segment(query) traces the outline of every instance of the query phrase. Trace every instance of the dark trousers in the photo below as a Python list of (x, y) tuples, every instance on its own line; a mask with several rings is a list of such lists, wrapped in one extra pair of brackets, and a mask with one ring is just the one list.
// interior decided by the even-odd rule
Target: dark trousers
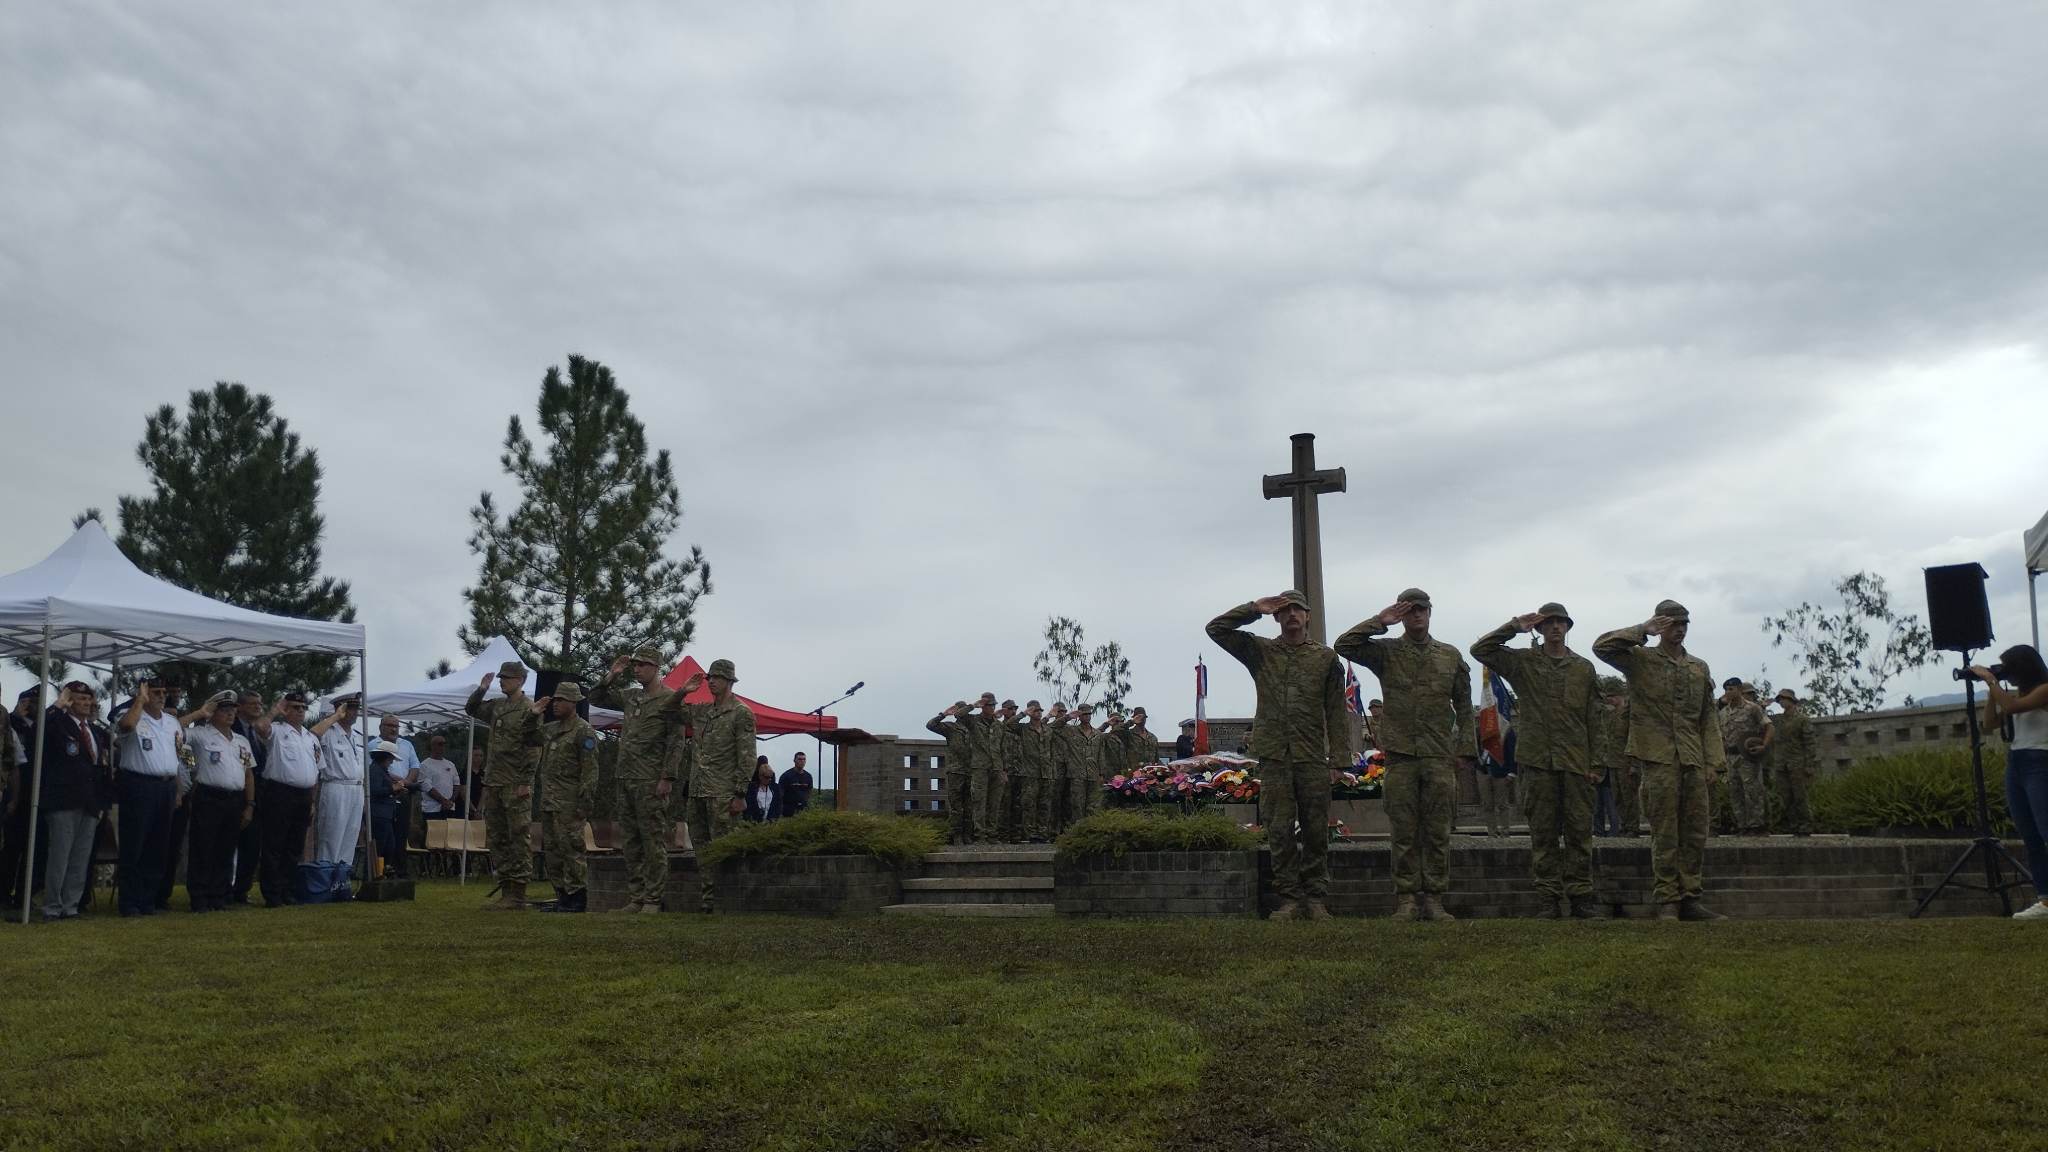
[(2005, 779), (2009, 812), (2025, 848), (2028, 870), (2038, 899), (2048, 900), (2048, 751), (2033, 749), (2016, 749), (2008, 752)]
[(293, 878), (303, 858), (311, 818), (314, 787), (292, 787), (275, 781), (260, 780), (258, 786), (256, 822), (260, 830), (260, 882), (265, 903), (273, 907), (293, 902), (291, 895)]
[(233, 877), (233, 856), (240, 833), (244, 801), (244, 790), (196, 786), (188, 798), (190, 841), (186, 887), (193, 912), (224, 910)]
[(260, 826), (253, 818), (248, 825), (239, 831), (235, 845), (229, 896), (233, 903), (246, 903), (248, 895), (258, 873), (260, 857)]
[[(24, 860), (30, 824), (30, 798), (25, 794), (17, 798), (17, 806), (12, 816), (5, 821), (4, 844), (0, 846), (0, 888), (4, 888), (5, 906), (18, 909), (24, 894), (21, 887), (24, 875)], [(37, 859), (30, 891), (40, 887), (47, 853), (47, 837), (38, 837)]]
[(404, 842), (397, 828), (398, 820), (405, 807), (393, 800), (372, 800), (370, 807), (371, 831), (379, 857), (383, 860), (385, 873), (395, 874), (402, 869), (404, 858)]
[(158, 909), (168, 909), (176, 881), (182, 856), (186, 855), (189, 838), (191, 811), (188, 797), (186, 801), (175, 803), (171, 815), (163, 866), (156, 894), (155, 904)]
[(147, 914), (153, 912), (166, 881), (164, 869), (169, 850), (173, 810), (175, 806), (175, 781), (169, 777), (153, 777), (121, 770), (117, 780), (119, 855), (117, 906), (122, 915)]

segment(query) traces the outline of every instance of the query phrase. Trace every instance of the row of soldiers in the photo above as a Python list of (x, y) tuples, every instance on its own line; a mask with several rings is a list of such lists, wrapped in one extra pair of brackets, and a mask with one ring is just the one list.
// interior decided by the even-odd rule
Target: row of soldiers
[[(1617, 768), (1624, 796), (1639, 793), (1650, 823), (1658, 918), (1720, 920), (1702, 901), (1702, 865), (1710, 818), (1709, 787), (1734, 761), (1739, 778), (1770, 749), (1771, 736), (1752, 736), (1747, 726), (1761, 716), (1743, 707), (1725, 729), (1708, 666), (1684, 648), (1691, 617), (1683, 605), (1668, 599), (1644, 623), (1603, 634), (1593, 653), (1621, 673), (1626, 698), (1609, 702), (1591, 662), (1566, 646), (1574, 621), (1559, 602), (1513, 618), (1471, 645), (1472, 656), (1511, 684), (1518, 698), (1517, 749), (1536, 888), (1547, 898), (1547, 917), (1601, 918), (1591, 882), (1592, 811), (1598, 779)], [(1206, 634), (1253, 673), (1258, 701), (1250, 753), (1260, 761), (1261, 811), (1272, 849), (1274, 886), (1282, 901), (1274, 917), (1326, 919), (1328, 780), (1348, 752), (1344, 678), (1338, 656), (1362, 664), (1380, 678), (1385, 705), (1376, 739), (1386, 758), (1384, 793), (1391, 834), (1398, 918), (1453, 920), (1441, 901), (1449, 886), (1449, 842), (1455, 813), (1458, 770), (1472, 768), (1480, 752), (1468, 668), (1460, 651), (1430, 635), (1433, 602), (1426, 592), (1410, 587), (1394, 603), (1325, 646), (1308, 636), (1308, 599), (1293, 590), (1238, 606), (1209, 621)], [(1806, 782), (1817, 769), (1817, 747), (1796, 694), (1786, 691), (1776, 730), (1782, 774)], [(1282, 628), (1277, 640), (1242, 630), (1265, 614)], [(1511, 647), (1515, 636), (1535, 632), (1541, 640), (1535, 647)]]
[[(621, 854), (628, 870), (628, 901), (618, 912), (659, 913), (667, 891), (671, 795), (687, 797), (686, 820), (693, 846), (700, 848), (729, 831), (745, 806), (744, 795), (756, 766), (754, 714), (731, 692), (737, 678), (733, 661), (720, 659), (676, 690), (662, 684), (663, 661), (659, 649), (642, 648), (619, 658), (590, 695), (592, 702), (622, 712), (616, 767)], [(487, 673), (467, 701), (467, 712), (489, 729), (482, 802), (488, 848), (499, 885), (494, 909), (523, 909), (532, 875), (525, 819), (537, 780), (541, 789), (545, 858), (556, 911), (583, 912), (588, 905), (582, 832), (592, 807), (597, 776), (596, 733), (576, 710), (585, 697), (580, 683), (566, 680), (537, 702), (524, 695), (526, 668), (515, 661), (503, 664), (496, 676), (503, 698), (485, 700), (494, 678)], [(700, 910), (715, 910), (713, 870), (701, 869)], [(710, 688), (711, 701), (692, 705), (684, 699), (704, 684)]]
[(1159, 760), (1160, 743), (1148, 728), (1145, 708), (1109, 709), (1104, 725), (1094, 726), (1094, 706), (1084, 703), (1070, 711), (1064, 702), (1055, 702), (1049, 711), (1032, 699), (1020, 710), (1013, 699), (997, 703), (994, 693), (984, 692), (972, 707), (963, 699), (930, 719), (925, 727), (947, 741), (944, 763), (951, 842), (961, 845), (997, 842), (1043, 843), (1101, 806), (1103, 782)]

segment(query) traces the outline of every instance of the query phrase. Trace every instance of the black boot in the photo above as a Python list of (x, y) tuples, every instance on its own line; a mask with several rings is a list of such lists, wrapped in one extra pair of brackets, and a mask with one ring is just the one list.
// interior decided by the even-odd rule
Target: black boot
[(1678, 919), (1685, 921), (1712, 921), (1726, 919), (1724, 915), (1712, 911), (1704, 906), (1699, 897), (1686, 897), (1681, 900), (1678, 907)]
[(1594, 900), (1592, 896), (1578, 896), (1570, 899), (1570, 914), (1573, 919), (1594, 920), (1607, 918), (1605, 912)]
[(587, 911), (587, 889), (566, 893), (558, 897), (554, 910), (558, 912), (569, 913), (583, 913)]
[(1538, 919), (1555, 920), (1562, 918), (1558, 902), (1555, 898), (1547, 898), (1542, 909), (1537, 915)]

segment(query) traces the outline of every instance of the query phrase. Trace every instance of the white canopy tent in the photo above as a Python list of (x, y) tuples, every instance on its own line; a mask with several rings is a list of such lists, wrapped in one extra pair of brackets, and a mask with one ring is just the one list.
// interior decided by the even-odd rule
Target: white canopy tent
[(2044, 515), (2037, 525), (2024, 533), (2023, 543), (2028, 579), (2033, 646), (2038, 649), (2040, 645), (2040, 624), (2036, 581), (2039, 574), (2048, 571), (2048, 515)]
[[(207, 661), (299, 654), (349, 655), (357, 658), (360, 684), (367, 686), (366, 631), (362, 624), (316, 621), (274, 616), (216, 601), (145, 574), (121, 553), (98, 521), (88, 521), (43, 562), (0, 578), (0, 656), (44, 657), (37, 707), (38, 727), (32, 757), (28, 861), (32, 861), (42, 782), (44, 716), (49, 706), (48, 657), (117, 670), (120, 665), (176, 660)], [(26, 884), (21, 912), (24, 924), (29, 916), (30, 902)], [(365, 838), (368, 834), (367, 763), (365, 767)]]

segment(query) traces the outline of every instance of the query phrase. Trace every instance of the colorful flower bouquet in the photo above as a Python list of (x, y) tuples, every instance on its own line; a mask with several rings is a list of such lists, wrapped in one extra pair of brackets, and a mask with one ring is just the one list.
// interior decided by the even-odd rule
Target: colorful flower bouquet
[(1377, 750), (1359, 758), (1352, 771), (1331, 770), (1332, 799), (1376, 799), (1384, 795), (1385, 755)]
[(1115, 775), (1103, 785), (1106, 802), (1118, 806), (1169, 804), (1187, 808), (1218, 802), (1256, 802), (1258, 782), (1249, 772), (1257, 762), (1230, 754), (1218, 754), (1141, 767), (1131, 773)]

